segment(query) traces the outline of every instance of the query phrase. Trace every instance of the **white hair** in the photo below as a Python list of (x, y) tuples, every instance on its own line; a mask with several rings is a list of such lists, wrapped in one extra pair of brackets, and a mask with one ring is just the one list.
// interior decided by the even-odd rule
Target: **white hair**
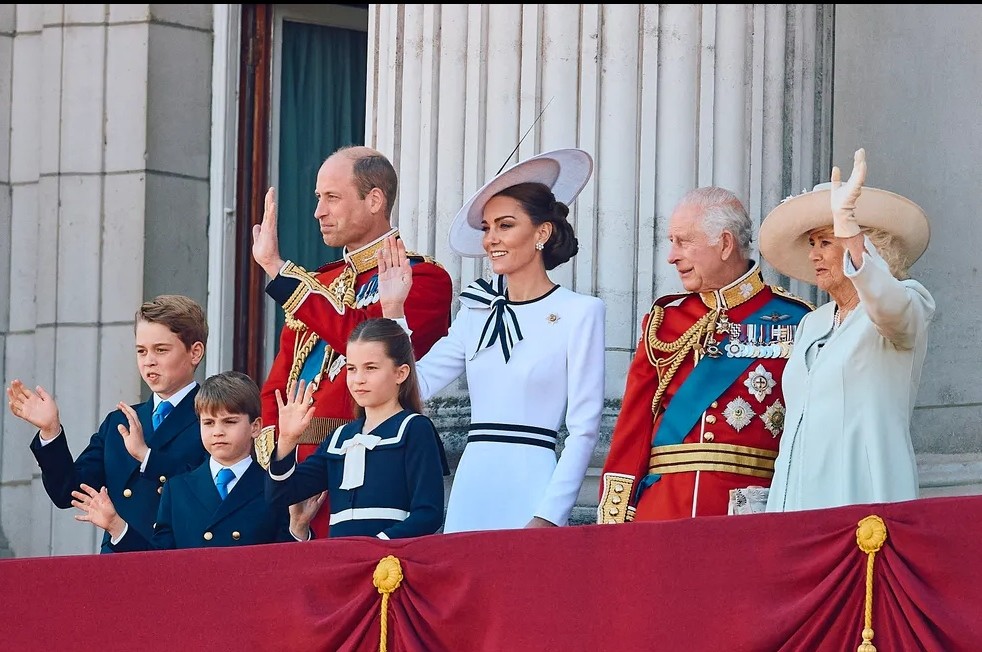
[(697, 188), (689, 192), (679, 201), (679, 205), (689, 205), (699, 207), (702, 214), (701, 227), (712, 245), (717, 243), (725, 230), (734, 237), (738, 251), (745, 258), (749, 258), (751, 253), (750, 247), (752, 239), (752, 224), (744, 205), (734, 193), (721, 187), (710, 186)]

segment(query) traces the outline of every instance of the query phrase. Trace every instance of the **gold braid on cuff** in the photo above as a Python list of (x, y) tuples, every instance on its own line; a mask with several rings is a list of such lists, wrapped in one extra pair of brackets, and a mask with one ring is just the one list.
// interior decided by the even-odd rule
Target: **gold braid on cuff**
[[(338, 428), (349, 423), (351, 419), (337, 418), (328, 418), (314, 417), (298, 440), (298, 445), (319, 445)], [(265, 469), (269, 469), (269, 464), (276, 447), (275, 426), (267, 426), (261, 430), (254, 444), (257, 462)]]
[(275, 426), (268, 426), (261, 429), (259, 436), (255, 439), (254, 444), (257, 462), (265, 469), (268, 469), (271, 458), (275, 448)]
[(603, 492), (597, 510), (597, 524), (614, 523), (623, 523), (632, 521), (634, 516), (634, 508), (628, 505), (633, 489), (635, 478), (626, 474), (612, 473), (605, 473), (602, 478), (603, 486)]

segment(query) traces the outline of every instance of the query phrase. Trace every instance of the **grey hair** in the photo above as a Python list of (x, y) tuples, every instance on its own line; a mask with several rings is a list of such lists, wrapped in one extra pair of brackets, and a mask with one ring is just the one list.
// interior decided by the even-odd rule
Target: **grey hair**
[(743, 204), (737, 196), (729, 190), (714, 186), (696, 188), (685, 194), (678, 204), (695, 206), (702, 209), (702, 229), (712, 245), (717, 243), (725, 230), (734, 236), (739, 253), (745, 258), (749, 258), (751, 253), (752, 231), (752, 223)]

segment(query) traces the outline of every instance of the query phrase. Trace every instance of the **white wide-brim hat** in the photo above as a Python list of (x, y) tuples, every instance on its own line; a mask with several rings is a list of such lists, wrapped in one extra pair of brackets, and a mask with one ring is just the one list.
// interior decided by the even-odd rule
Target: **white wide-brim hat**
[(479, 257), (487, 255), (482, 245), (483, 233), (481, 227), (484, 205), (497, 193), (511, 186), (528, 182), (538, 182), (550, 187), (557, 201), (570, 205), (582, 190), (592, 175), (593, 159), (586, 151), (574, 148), (566, 148), (543, 153), (516, 164), (496, 176), (473, 195), (457, 213), (450, 227), (449, 246), (458, 254), (465, 257)]
[[(831, 182), (816, 185), (812, 191), (785, 199), (765, 217), (759, 232), (760, 255), (780, 273), (816, 285), (815, 269), (809, 258), (808, 234), (815, 229), (833, 226), (830, 201)], [(930, 238), (930, 228), (926, 214), (916, 203), (898, 194), (877, 188), (863, 187), (855, 209), (856, 218), (860, 227), (875, 228), (891, 233), (896, 237), (909, 264), (913, 264), (925, 251)]]

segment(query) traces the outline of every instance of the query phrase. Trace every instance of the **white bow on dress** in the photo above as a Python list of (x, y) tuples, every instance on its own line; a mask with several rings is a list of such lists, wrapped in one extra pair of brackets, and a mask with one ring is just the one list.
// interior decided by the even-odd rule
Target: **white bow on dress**
[(367, 435), (359, 433), (342, 443), (340, 451), (344, 457), (343, 476), (339, 489), (353, 489), (363, 485), (365, 473), (365, 456), (367, 450), (372, 450), (381, 441), (381, 437), (374, 435)]

